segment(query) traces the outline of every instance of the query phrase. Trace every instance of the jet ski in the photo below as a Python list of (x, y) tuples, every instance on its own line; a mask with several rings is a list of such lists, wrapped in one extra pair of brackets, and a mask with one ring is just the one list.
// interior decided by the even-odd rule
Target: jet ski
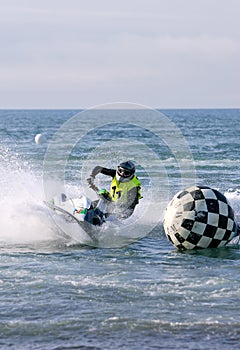
[(97, 234), (100, 228), (106, 221), (108, 215), (107, 210), (110, 201), (106, 194), (107, 192), (106, 190), (98, 191), (99, 200), (93, 202), (87, 197), (83, 196), (79, 198), (68, 198), (66, 194), (62, 193), (53, 197), (51, 201), (45, 202), (46, 205), (57, 214), (61, 215), (67, 222), (75, 223), (79, 225), (91, 239), (95, 244), (97, 241)]

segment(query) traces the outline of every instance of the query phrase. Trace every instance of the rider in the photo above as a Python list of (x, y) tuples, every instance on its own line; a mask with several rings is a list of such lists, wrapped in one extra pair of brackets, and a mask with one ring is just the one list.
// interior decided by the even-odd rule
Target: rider
[(87, 180), (91, 188), (96, 189), (94, 182), (95, 176), (100, 173), (112, 177), (112, 180), (110, 188), (110, 192), (104, 191), (106, 192), (100, 191), (100, 194), (104, 194), (105, 198), (111, 201), (111, 203), (108, 208), (110, 212), (115, 212), (120, 219), (125, 219), (132, 215), (133, 212), (140, 199), (142, 198), (140, 191), (141, 187), (141, 183), (139, 179), (135, 176), (135, 164), (131, 161), (126, 161), (119, 164), (116, 170), (114, 169), (110, 169), (99, 166), (96, 166), (92, 171), (91, 175)]

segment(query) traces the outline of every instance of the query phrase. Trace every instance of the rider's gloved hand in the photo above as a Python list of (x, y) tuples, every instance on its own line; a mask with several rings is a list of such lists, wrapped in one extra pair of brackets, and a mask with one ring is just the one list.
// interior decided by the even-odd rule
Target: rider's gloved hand
[(111, 198), (109, 192), (105, 189), (101, 189), (98, 193), (100, 197), (102, 197), (107, 200), (110, 201), (111, 201)]
[(89, 176), (91, 177), (87, 178), (87, 181), (89, 185), (90, 186), (94, 185), (94, 182), (95, 176), (91, 175)]
[(94, 183), (95, 176), (91, 175), (90, 176), (90, 177), (86, 179), (87, 182), (90, 188), (94, 190), (96, 192), (98, 192), (98, 188), (97, 187)]

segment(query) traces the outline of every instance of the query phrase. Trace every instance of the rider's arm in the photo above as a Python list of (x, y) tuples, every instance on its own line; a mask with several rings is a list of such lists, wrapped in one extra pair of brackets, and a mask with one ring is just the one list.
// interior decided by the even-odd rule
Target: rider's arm
[(100, 166), (96, 166), (92, 171), (91, 175), (89, 175), (95, 178), (96, 175), (100, 173), (101, 173), (108, 176), (114, 177), (116, 173), (116, 170), (112, 169), (105, 168)]
[(110, 169), (105, 168), (100, 166), (96, 166), (92, 171), (89, 178), (87, 178), (87, 182), (90, 188), (94, 190), (96, 192), (100, 191), (94, 183), (95, 176), (100, 173), (101, 173), (105, 175), (111, 176), (113, 179), (116, 173), (116, 170)]

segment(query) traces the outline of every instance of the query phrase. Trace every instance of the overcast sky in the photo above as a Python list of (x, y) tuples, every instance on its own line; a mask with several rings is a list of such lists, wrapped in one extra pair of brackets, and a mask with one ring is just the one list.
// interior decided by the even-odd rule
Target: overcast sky
[(159, 108), (191, 108), (240, 107), (240, 0), (123, 0), (119, 1), (109, 0), (0, 0), (0, 108), (84, 108), (111, 102), (131, 102)]

